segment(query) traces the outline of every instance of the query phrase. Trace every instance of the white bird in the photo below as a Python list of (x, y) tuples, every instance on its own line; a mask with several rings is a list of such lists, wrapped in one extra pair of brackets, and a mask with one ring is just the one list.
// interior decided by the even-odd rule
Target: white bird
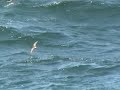
[(37, 40), (33, 45), (31, 49), (31, 54), (33, 51), (33, 50), (37, 48), (36, 45), (38, 42)]

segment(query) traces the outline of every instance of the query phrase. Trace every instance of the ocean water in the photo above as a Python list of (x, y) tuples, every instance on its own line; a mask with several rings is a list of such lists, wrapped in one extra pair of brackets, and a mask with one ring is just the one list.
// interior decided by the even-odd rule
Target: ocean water
[[(0, 0), (0, 90), (120, 90), (120, 0), (14, 0), (10, 2), (7, 0)], [(37, 47), (31, 55), (30, 52), (32, 45), (35, 41), (38, 41)]]

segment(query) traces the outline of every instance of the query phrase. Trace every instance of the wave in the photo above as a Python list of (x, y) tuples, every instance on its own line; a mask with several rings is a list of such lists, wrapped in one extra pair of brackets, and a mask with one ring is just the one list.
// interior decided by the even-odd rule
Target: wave
[(18, 37), (21, 37), (23, 35), (19, 32), (17, 31), (20, 31), (15, 29), (17, 28), (10, 27), (0, 26), (0, 41), (5, 41), (6, 39), (6, 41), (10, 40), (14, 40)]
[[(72, 0), (54, 0), (50, 1), (50, 0), (41, 1), (37, 0), (33, 1), (34, 0), (25, 1), (27, 0), (23, 0), (21, 1), (16, 1), (16, 2), (15, 6), (11, 7), (9, 10), (4, 13), (5, 16), (9, 18), (9, 11), (11, 16), (14, 15), (13, 17), (17, 17), (16, 19), (21, 21), (27, 23), (31, 24), (31, 20), (32, 21), (36, 24), (36, 23), (39, 24), (39, 23), (44, 21), (45, 22), (52, 22), (50, 21), (57, 23), (55, 22), (59, 23), (59, 21), (62, 21), (64, 23), (68, 20), (70, 22), (75, 22), (73, 21), (82, 22), (80, 21), (84, 22), (86, 21), (87, 22), (91, 21), (91, 19), (94, 19), (100, 21), (99, 18), (100, 16), (102, 20), (106, 20), (108, 18), (110, 18), (114, 16), (119, 16), (119, 11), (120, 1), (116, 0), (115, 1), (107, 0), (108, 1), (102, 0), (74, 0), (76, 1)], [(23, 16), (24, 15), (23, 19), (21, 20), (21, 17), (19, 15)], [(6, 14), (7, 12), (8, 14)], [(103, 19), (104, 17), (105, 19)]]
[(82, 70), (85, 71), (85, 70), (90, 68), (92, 66), (90, 65), (83, 65), (85, 64), (81, 65), (83, 64), (80, 65), (76, 66), (78, 65), (73, 66), (69, 66), (62, 68), (62, 70), (67, 71), (77, 71), (81, 72)]
[(102, 66), (104, 65), (99, 65), (98, 63), (98, 65), (93, 63), (87, 64), (77, 63), (76, 61), (75, 65), (74, 65), (73, 61), (71, 65), (70, 63), (68, 64), (62, 65), (62, 67), (61, 67), (57, 70), (56, 71), (62, 72), (73, 75), (74, 73), (75, 75), (78, 74), (86, 76), (84, 77), (89, 76), (99, 76), (104, 75), (102, 76), (107, 75), (111, 73), (117, 73), (117, 69), (118, 71), (120, 69), (120, 65), (106, 65)]
[(32, 45), (32, 43), (36, 41), (40, 41), (42, 46), (43, 43), (45, 45), (43, 46), (52, 47), (62, 47), (62, 44), (64, 48), (64, 44), (69, 40), (69, 36), (61, 32), (56, 32), (48, 31), (42, 32), (41, 30), (37, 31), (33, 30), (28, 30), (28, 28), (25, 32), (25, 30), (19, 30), (15, 28), (11, 27), (8, 27), (0, 26), (0, 43), (5, 45), (6, 44), (15, 44), (26, 45), (28, 43)]
[[(25, 1), (27, 0), (23, 0), (21, 1), (17, 1), (13, 3), (15, 3), (15, 7), (21, 7), (21, 8), (25, 7), (26, 8), (31, 8), (29, 7), (34, 8), (44, 7), (47, 8), (45, 7), (50, 8), (55, 8), (56, 7), (57, 8), (72, 7), (70, 8), (74, 7), (78, 7), (79, 5), (79, 7), (83, 6), (87, 7), (85, 6), (93, 6), (91, 5), (101, 7), (106, 6), (104, 7), (109, 6), (115, 6), (119, 7), (120, 3), (120, 1), (118, 0), (43, 0), (45, 1), (39, 0), (33, 0), (35, 1), (31, 0), (29, 0)], [(5, 4), (6, 3), (7, 4), (5, 1), (3, 2), (1, 2)]]
[(88, 73), (92, 73), (91, 74), (96, 76), (107, 75), (111, 73), (113, 73), (113, 74), (118, 72), (116, 71), (120, 69), (120, 65), (108, 65), (110, 66), (105, 66), (95, 67), (88, 70)]
[(85, 5), (90, 6), (88, 5), (92, 6), (93, 5), (98, 6), (99, 5), (103, 7), (104, 6), (119, 6), (120, 5), (120, 1), (116, 0), (115, 2), (115, 0), (113, 1), (105, 0), (107, 1), (98, 0), (92, 1), (94, 0), (67, 0), (57, 1), (55, 0), (51, 2), (47, 2), (43, 4), (37, 6), (37, 5), (33, 7), (37, 7), (41, 6), (46, 7), (57, 7), (55, 8), (64, 7), (78, 7), (79, 5), (79, 7), (83, 6), (87, 6)]
[[(51, 0), (42, 1), (37, 1), (39, 0), (35, 1), (29, 2), (35, 4), (34, 8), (36, 5), (36, 7), (39, 6), (37, 7), (42, 6), (46, 7), (55, 6), (67, 6), (67, 5), (71, 6), (75, 5), (73, 6), (83, 5), (90, 4), (103, 5), (103, 4), (110, 5), (119, 5), (120, 3), (120, 1), (118, 0), (105, 0), (107, 1), (103, 0), (93, 0), (95, 1), (91, 0), (55, 0), (49, 1)], [(28, 2), (29, 1), (25, 2), (28, 3)]]
[[(53, 17), (53, 21), (59, 20), (61, 20), (59, 21), (64, 20), (64, 22), (68, 20), (70, 20), (72, 22), (76, 21), (80, 22), (81, 21), (85, 21), (90, 22), (87, 20), (91, 20), (91, 18), (99, 18), (101, 15), (104, 19), (104, 17), (109, 16), (109, 17), (106, 18), (112, 17), (110, 16), (114, 15), (117, 15), (118, 17), (119, 13), (119, 8), (120, 4), (119, 0), (117, 3), (117, 0), (113, 2), (102, 0), (103, 1), (99, 0), (93, 0), (95, 1), (91, 0), (92, 1), (88, 0), (74, 0), (76, 1), (72, 0), (68, 1), (64, 0), (60, 1), (61, 0), (56, 0), (48, 1), (46, 0), (46, 2), (36, 1), (25, 1), (23, 0), (22, 2), (18, 2), (20, 3), (14, 6), (16, 7), (11, 7), (16, 9), (13, 10), (18, 13), (22, 12), (21, 15), (24, 13), (24, 17), (26, 14), (26, 18), (27, 17), (31, 15), (37, 17), (36, 21), (37, 20), (39, 19), (43, 20), (43, 18), (40, 18), (44, 16), (50, 18), (51, 16)], [(49, 21), (51, 20), (46, 20)], [(112, 13), (111, 11), (112, 9)], [(27, 14), (26, 12), (27, 10)]]

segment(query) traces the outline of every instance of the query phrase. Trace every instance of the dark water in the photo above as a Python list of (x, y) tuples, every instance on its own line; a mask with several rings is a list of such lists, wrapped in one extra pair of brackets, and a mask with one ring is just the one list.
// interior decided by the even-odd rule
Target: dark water
[[(120, 31), (120, 0), (14, 0), (11, 2), (7, 2), (7, 0), (0, 0), (0, 90), (120, 90)], [(32, 45), (35, 41), (38, 41), (37, 48), (31, 55), (30, 52)]]

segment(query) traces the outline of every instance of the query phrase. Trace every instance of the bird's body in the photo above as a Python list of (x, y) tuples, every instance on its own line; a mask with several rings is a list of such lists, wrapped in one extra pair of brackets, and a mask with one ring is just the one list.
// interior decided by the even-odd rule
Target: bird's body
[(31, 49), (31, 54), (33, 51), (33, 50), (37, 48), (36, 45), (38, 42), (37, 40), (33, 45)]

